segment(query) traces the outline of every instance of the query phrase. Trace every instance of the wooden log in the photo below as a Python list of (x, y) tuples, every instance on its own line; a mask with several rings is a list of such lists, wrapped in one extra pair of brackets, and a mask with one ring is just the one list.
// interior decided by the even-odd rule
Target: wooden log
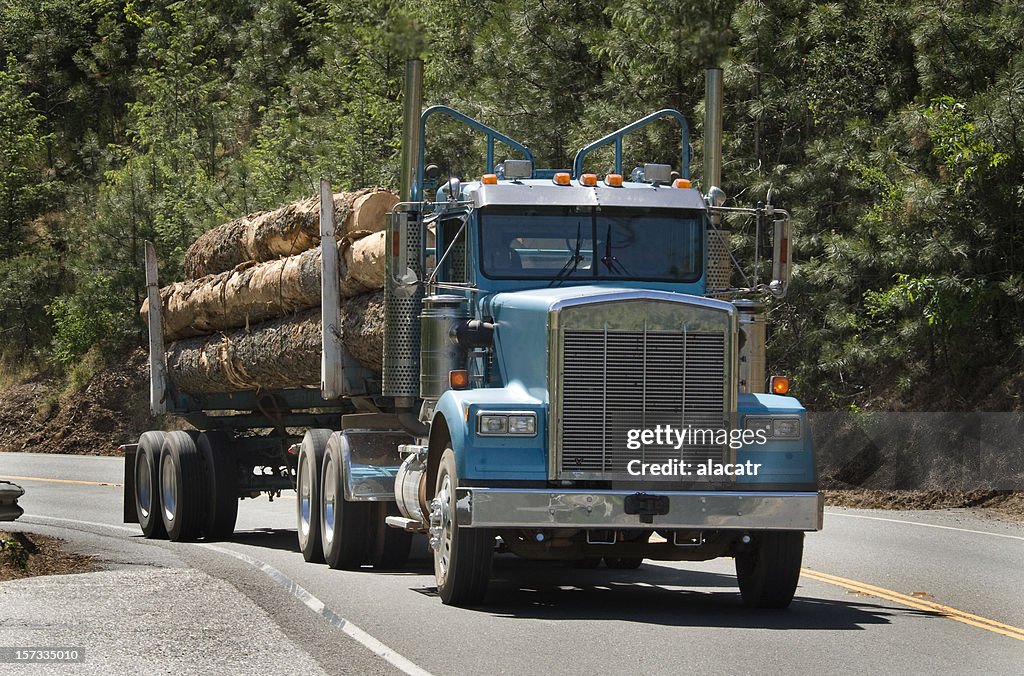
[[(208, 275), (228, 271), (248, 261), (268, 261), (283, 256), (292, 256), (319, 245), (319, 221), (320, 201), (318, 195), (271, 210), (248, 215), (212, 229), (199, 237), (185, 253), (184, 268), (187, 280), (196, 280)], [(334, 195), (335, 223), (340, 224), (337, 232), (339, 236), (361, 230), (378, 231), (385, 229), (385, 215), (398, 201), (397, 195), (381, 188)]]
[[(172, 383), (182, 391), (196, 394), (217, 393), (263, 389), (291, 389), (320, 386), (321, 320), (319, 307), (302, 312), (256, 325), (251, 330), (239, 329), (216, 335), (177, 341), (169, 347), (167, 355), (168, 374)], [(381, 372), (384, 328), (383, 292), (374, 292), (349, 299), (342, 307), (342, 340), (349, 352), (369, 370)]]
[[(167, 340), (174, 340), (247, 326), (321, 304), (321, 249), (317, 246), (298, 255), (262, 263), (243, 263), (231, 271), (194, 280), (175, 283), (161, 289), (163, 328)], [(340, 288), (341, 297), (346, 298), (383, 288), (385, 269), (385, 232), (358, 231), (342, 238), (338, 245)], [(141, 309), (144, 320), (148, 317), (148, 298)]]

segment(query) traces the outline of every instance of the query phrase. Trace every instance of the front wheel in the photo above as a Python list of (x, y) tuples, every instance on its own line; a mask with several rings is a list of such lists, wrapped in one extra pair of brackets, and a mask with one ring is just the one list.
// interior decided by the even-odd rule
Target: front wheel
[(439, 597), (444, 604), (458, 606), (479, 604), (485, 597), (489, 583), (492, 557), (494, 548), (494, 533), (488, 529), (460, 527), (456, 507), (456, 490), (458, 482), (454, 451), (447, 447), (441, 459), (437, 476), (435, 497), (431, 504), (430, 526), (430, 540), (434, 553), (434, 567)]
[(739, 554), (735, 558), (738, 583), (744, 603), (747, 607), (781, 609), (789, 606), (795, 593), (799, 579), (802, 557), (804, 533), (797, 532), (766, 532), (756, 536), (753, 550)]

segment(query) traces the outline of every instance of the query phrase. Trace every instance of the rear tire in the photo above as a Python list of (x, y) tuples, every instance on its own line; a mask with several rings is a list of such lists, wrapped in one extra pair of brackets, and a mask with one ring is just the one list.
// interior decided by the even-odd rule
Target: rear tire
[(494, 533), (489, 529), (459, 527), (456, 505), (456, 491), (458, 480), (454, 451), (448, 447), (444, 452), (439, 465), (434, 499), (431, 511), (431, 540), (437, 539), (437, 544), (434, 548), (434, 566), (439, 597), (443, 604), (457, 606), (477, 605), (482, 602), (488, 589), (495, 539)]
[(745, 607), (781, 609), (790, 605), (799, 581), (804, 535), (802, 531), (790, 532), (765, 532), (756, 536), (754, 550), (736, 555), (735, 559), (738, 583)]
[(167, 433), (163, 443), (160, 458), (160, 491), (161, 517), (169, 539), (173, 541), (186, 541), (194, 539), (199, 535), (204, 514), (205, 503), (204, 486), (200, 456), (195, 444), (194, 435), (183, 431)]
[(299, 547), (305, 561), (320, 563), (324, 562), (321, 540), (320, 517), (320, 478), (325, 450), (332, 431), (325, 429), (310, 429), (305, 434), (301, 445), (296, 472), (297, 512), (297, 527)]
[(135, 460), (135, 485), (134, 496), (138, 520), (144, 536), (149, 539), (164, 539), (168, 536), (161, 517), (160, 489), (160, 454), (166, 435), (163, 431), (147, 431), (142, 434), (139, 440)]
[(368, 531), (372, 504), (367, 502), (347, 502), (344, 497), (345, 475), (339, 436), (335, 433), (328, 441), (321, 472), (321, 497), (319, 509), (323, 555), (328, 565), (334, 569), (357, 569), (367, 560), (369, 552)]
[(205, 492), (207, 497), (203, 531), (206, 538), (219, 539), (228, 538), (233, 534), (237, 518), (239, 500), (237, 493), (237, 464), (232, 437), (223, 431), (208, 431), (199, 435), (196, 444), (204, 463)]
[(413, 533), (387, 526), (384, 519), (388, 516), (401, 516), (396, 503), (390, 502), (373, 503), (369, 526), (374, 536), (371, 549), (371, 563), (375, 568), (388, 569), (402, 568), (407, 562), (409, 558)]

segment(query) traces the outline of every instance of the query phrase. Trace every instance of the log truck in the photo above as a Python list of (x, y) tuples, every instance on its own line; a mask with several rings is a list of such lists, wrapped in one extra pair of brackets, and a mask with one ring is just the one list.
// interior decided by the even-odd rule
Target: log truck
[[(697, 560), (734, 556), (739, 590), (748, 607), (788, 607), (799, 579), (804, 533), (822, 529), (823, 509), (806, 414), (782, 377), (767, 378), (765, 302), (786, 294), (793, 255), (791, 216), (768, 201), (749, 208), (728, 205), (721, 184), (722, 72), (706, 71), (703, 191), (691, 184), (689, 131), (684, 115), (668, 108), (648, 115), (580, 149), (570, 170), (542, 170), (526, 145), (443, 104), (423, 109), (422, 61), (406, 64), (401, 162), (401, 202), (389, 216), (383, 373), (372, 373), (349, 357), (339, 336), (336, 240), (331, 208), (321, 213), (323, 343), (320, 388), (200, 394), (179, 391), (166, 375), (155, 254), (147, 248), (152, 412), (182, 415), (200, 432), (146, 432), (125, 451), (125, 521), (139, 522), (146, 537), (230, 538), (240, 499), (295, 489), (297, 544), (305, 559), (338, 568), (402, 565), (415, 533), (428, 543), (441, 603), (470, 606), (485, 601), (495, 551), (586, 567), (635, 568), (644, 560)], [(445, 177), (424, 159), (426, 126), (435, 116), (457, 121), (486, 139), (485, 173), (472, 180)], [(623, 143), (627, 136), (665, 119), (680, 127), (679, 166), (645, 163), (624, 176)], [(754, 278), (739, 269), (731, 251), (729, 226), (739, 217), (756, 224)], [(615, 158), (598, 175), (594, 152)], [(496, 163), (496, 143), (518, 156)], [(330, 204), (330, 185), (322, 183), (323, 204)]]

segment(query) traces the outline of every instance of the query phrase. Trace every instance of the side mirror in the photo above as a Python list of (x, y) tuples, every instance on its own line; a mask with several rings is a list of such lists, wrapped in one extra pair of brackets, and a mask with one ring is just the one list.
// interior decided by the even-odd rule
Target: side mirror
[(397, 287), (404, 287), (417, 285), (418, 280), (416, 273), (409, 265), (409, 250), (408, 241), (410, 212), (395, 211), (388, 214), (387, 225), (387, 268), (391, 282)]
[(783, 218), (774, 221), (773, 263), (772, 270), (772, 280), (769, 285), (769, 290), (773, 296), (780, 298), (785, 296), (791, 279), (793, 246), (792, 241), (792, 230), (790, 217), (786, 214)]

